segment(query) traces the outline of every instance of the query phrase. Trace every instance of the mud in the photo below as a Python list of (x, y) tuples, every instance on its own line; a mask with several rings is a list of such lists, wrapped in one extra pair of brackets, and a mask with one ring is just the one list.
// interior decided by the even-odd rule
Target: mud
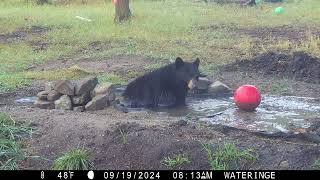
[(29, 35), (39, 35), (43, 34), (51, 29), (47, 27), (37, 26), (32, 26), (27, 28), (23, 28), (17, 29), (17, 30), (7, 34), (0, 34), (0, 43), (11, 43), (15, 41), (22, 41), (27, 39)]
[(320, 37), (320, 31), (315, 28), (311, 27), (295, 27), (287, 25), (283, 25), (283, 26), (270, 27), (256, 28), (239, 28), (239, 29), (235, 31), (238, 32), (238, 36), (240, 34), (248, 36), (252, 38), (258, 39), (261, 40), (266, 40), (271, 39), (275, 41), (280, 40), (289, 40), (295, 42), (299, 42), (308, 38), (312, 36), (319, 37)]
[(242, 37), (249, 37), (254, 39), (257, 41), (264, 43), (264, 41), (270, 41), (274, 42), (282, 40), (286, 40), (294, 42), (300, 42), (309, 38), (310, 37), (320, 37), (320, 29), (316, 27), (302, 27), (296, 26), (286, 25), (271, 27), (238, 27), (237, 24), (228, 24), (210, 25), (198, 27), (198, 31), (199, 30), (207, 32), (218, 31), (228, 32), (229, 35), (237, 38)]
[(234, 63), (227, 65), (224, 67), (226, 71), (236, 71), (249, 72), (247, 73), (253, 72), (259, 74), (265, 75), (266, 77), (275, 76), (282, 78), (287, 78), (310, 83), (320, 84), (320, 59), (309, 55), (305, 53), (301, 52), (296, 52), (292, 54), (280, 54), (273, 52), (268, 52), (263, 54), (252, 59), (247, 59), (238, 61)]

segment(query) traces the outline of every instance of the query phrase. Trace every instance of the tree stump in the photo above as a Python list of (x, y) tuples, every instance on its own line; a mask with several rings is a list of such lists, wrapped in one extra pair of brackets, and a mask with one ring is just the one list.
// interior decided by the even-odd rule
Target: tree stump
[(117, 22), (122, 22), (128, 20), (131, 16), (131, 12), (129, 6), (129, 0), (113, 0), (113, 1), (115, 5), (115, 16), (114, 21)]

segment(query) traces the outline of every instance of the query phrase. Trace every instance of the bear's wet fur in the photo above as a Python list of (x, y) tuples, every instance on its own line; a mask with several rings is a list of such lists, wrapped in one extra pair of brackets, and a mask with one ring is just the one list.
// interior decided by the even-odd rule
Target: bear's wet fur
[(175, 106), (184, 105), (185, 101), (188, 91), (188, 84), (190, 80), (200, 77), (199, 66), (200, 61), (198, 58), (193, 62), (187, 62), (183, 61), (179, 56), (175, 61), (175, 62), (155, 70), (135, 79), (135, 80), (128, 84), (123, 94), (124, 100), (124, 106), (136, 108), (137, 107), (157, 107), (161, 104), (167, 106), (171, 105)]

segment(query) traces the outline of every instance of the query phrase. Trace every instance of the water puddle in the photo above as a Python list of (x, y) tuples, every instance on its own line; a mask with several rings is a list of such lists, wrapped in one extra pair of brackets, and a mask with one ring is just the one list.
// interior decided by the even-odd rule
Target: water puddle
[(187, 98), (187, 107), (168, 109), (163, 108), (156, 111), (162, 115), (166, 114), (169, 116), (173, 116), (177, 117), (181, 116), (192, 115), (197, 116), (202, 121), (207, 121), (213, 124), (219, 124), (228, 126), (258, 132), (273, 133), (281, 131), (285, 133), (298, 131), (302, 129), (309, 128), (312, 124), (307, 120), (310, 119), (315, 118), (320, 116), (320, 103), (318, 99), (290, 96), (286, 96), (278, 97), (280, 96), (263, 95), (261, 103), (255, 112), (244, 112), (236, 107), (233, 102), (233, 98), (211, 98), (207, 97), (197, 98)]
[[(160, 116), (184, 117), (188, 115), (197, 116), (200, 121), (206, 121), (215, 124), (219, 124), (241, 129), (257, 132), (271, 133), (282, 132), (287, 133), (300, 131), (309, 127), (313, 124), (308, 119), (320, 118), (320, 103), (319, 99), (291, 96), (284, 96), (262, 95), (262, 100), (260, 106), (253, 112), (245, 112), (237, 108), (234, 103), (232, 97), (219, 98), (215, 97), (211, 97), (208, 95), (197, 96), (187, 97), (186, 101), (187, 105), (183, 107), (175, 108), (162, 107), (150, 111)], [(30, 104), (35, 102), (36, 97), (26, 97), (16, 100), (16, 103)], [(118, 87), (116, 93), (119, 97), (123, 91), (123, 87)], [(136, 111), (147, 110), (143, 108), (139, 108), (135, 109), (129, 109), (129, 111)]]
[(37, 97), (36, 96), (32, 96), (30, 97), (26, 97), (15, 100), (16, 103), (23, 104), (34, 104), (34, 103), (37, 99)]

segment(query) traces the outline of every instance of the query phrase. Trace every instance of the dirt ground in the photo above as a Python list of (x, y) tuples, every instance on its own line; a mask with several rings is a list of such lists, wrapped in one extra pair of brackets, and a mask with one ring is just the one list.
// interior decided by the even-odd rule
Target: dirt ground
[(312, 36), (319, 37), (320, 35), (320, 30), (316, 27), (302, 27), (296, 26), (284, 25), (273, 27), (265, 27), (261, 28), (251, 27), (241, 28), (237, 27), (237, 24), (219, 24), (221, 25), (217, 25), (201, 26), (200, 25), (199, 30), (203, 31), (207, 31), (209, 32), (215, 30), (225, 30), (227, 29), (231, 36), (237, 37), (241, 37), (248, 36), (258, 41), (268, 41), (272, 40), (272, 41), (276, 42), (280, 40), (288, 40), (296, 42), (300, 42), (307, 39), (308, 37)]
[[(21, 97), (36, 95), (43, 87), (44, 81), (36, 81), (31, 86), (22, 88), (10, 93), (0, 94), (0, 111), (9, 113), (14, 119), (30, 123), (38, 132), (30, 139), (25, 140), (25, 149), (30, 156), (39, 156), (43, 158), (29, 158), (20, 165), (24, 169), (50, 169), (53, 160), (67, 150), (76, 147), (82, 147), (89, 150), (95, 169), (168, 169), (160, 162), (166, 157), (170, 157), (180, 153), (186, 154), (191, 162), (176, 168), (181, 169), (210, 169), (207, 156), (200, 142), (209, 142), (213, 144), (213, 148), (224, 142), (233, 142), (241, 149), (252, 148), (257, 158), (253, 163), (231, 167), (235, 169), (312, 169), (312, 165), (315, 160), (320, 158), (320, 149), (318, 144), (302, 138), (271, 137), (262, 136), (231, 128), (206, 124), (199, 126), (198, 120), (183, 121), (184, 117), (179, 118), (169, 117), (159, 113), (142, 111), (125, 113), (120, 112), (112, 108), (94, 112), (78, 112), (55, 110), (44, 110), (36, 108), (31, 105), (21, 105), (13, 101)], [(319, 97), (320, 93), (320, 85), (315, 80), (311, 83), (289, 79), (284, 79), (280, 76), (273, 76), (269, 73), (254, 73), (259, 67), (259, 58), (249, 60), (253, 67), (248, 76), (247, 66), (242, 66), (243, 61), (239, 61), (236, 65), (227, 66), (214, 75), (214, 79), (222, 81), (234, 88), (243, 83), (253, 83), (260, 87), (267, 87), (271, 83), (283, 83), (289, 87), (287, 93), (294, 95), (304, 96)], [(63, 67), (71, 66), (76, 64), (94, 68), (98, 67), (103, 72), (130, 70), (142, 70), (148, 60), (144, 58), (135, 56), (119, 56), (108, 59), (88, 62), (84, 60), (77, 61), (67, 60)], [(49, 63), (38, 68), (50, 69), (59, 67), (61, 64), (57, 62), (47, 62)], [(291, 55), (283, 57), (289, 57), (288, 62), (294, 61)], [(320, 133), (320, 126), (312, 131)], [(264, 93), (269, 93), (272, 89), (266, 89)], [(307, 62), (318, 63), (318, 60)], [(125, 135), (121, 135), (120, 130), (124, 132)], [(319, 122), (320, 118), (314, 120)], [(301, 80), (310, 80), (302, 78)], [(277, 57), (281, 55), (273, 55)], [(286, 66), (290, 68), (294, 66)]]
[(157, 60), (144, 57), (140, 56), (133, 56), (119, 55), (110, 58), (96, 59), (89, 59), (91, 58), (83, 59), (79, 59), (67, 58), (61, 59), (54, 61), (49, 61), (43, 64), (37, 65), (33, 65), (35, 66), (28, 68), (31, 70), (49, 70), (63, 68), (67, 68), (76, 65), (81, 68), (83, 68), (89, 71), (96, 72), (105, 72), (118, 74), (122, 77), (127, 77), (129, 72), (138, 72), (145, 71), (145, 66), (148, 64), (152, 64), (157, 63)]
[(268, 52), (261, 55), (253, 59), (247, 60), (242, 60), (226, 66), (225, 69), (227, 71), (232, 71), (239, 70), (243, 72), (253, 72), (258, 74), (276, 76), (284, 78), (290, 78), (296, 80), (303, 81), (311, 83), (320, 84), (320, 59), (312, 57), (305, 53), (301, 52), (297, 52), (289, 55), (285, 54), (280, 54), (272, 52)]

